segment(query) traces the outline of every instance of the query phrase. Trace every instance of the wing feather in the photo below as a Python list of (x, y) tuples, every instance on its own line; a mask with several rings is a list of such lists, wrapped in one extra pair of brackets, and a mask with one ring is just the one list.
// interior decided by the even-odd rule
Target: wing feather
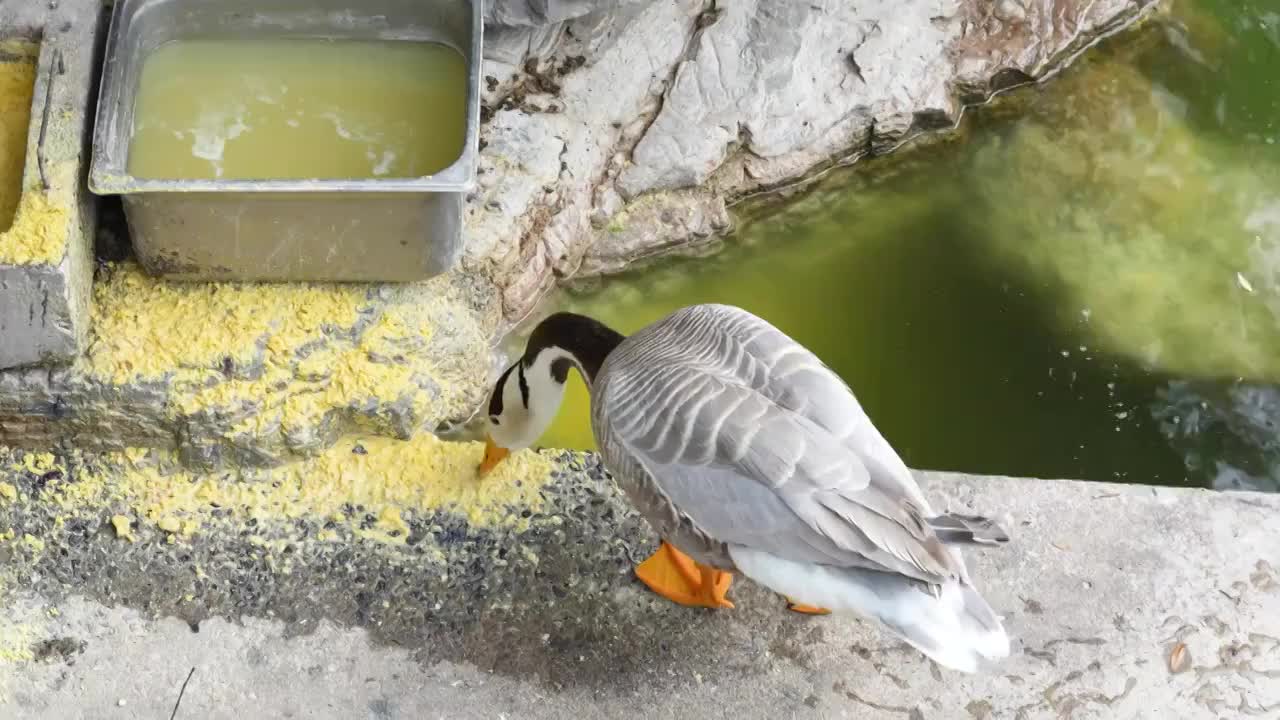
[(806, 350), (763, 321), (731, 307), (697, 306), (678, 312), (630, 338), (607, 361), (597, 399), (597, 421), (605, 425), (606, 444), (621, 445), (654, 480), (674, 506), (706, 534), (723, 542), (764, 550), (792, 560), (890, 570), (933, 583), (964, 574), (958, 557), (946, 550), (925, 521), (927, 505), (906, 468), (868, 420), (845, 384)]

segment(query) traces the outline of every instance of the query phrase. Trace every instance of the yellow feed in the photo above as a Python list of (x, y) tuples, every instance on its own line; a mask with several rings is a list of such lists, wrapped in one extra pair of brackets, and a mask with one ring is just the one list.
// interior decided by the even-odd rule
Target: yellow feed
[[(169, 283), (147, 276), (134, 264), (110, 267), (95, 281), (90, 341), (79, 371), (111, 386), (157, 381), (166, 387), (168, 413), (182, 417), (205, 413), (244, 417), (228, 430), (233, 435), (287, 434), (312, 430), (331, 413), (355, 407), (385, 407), (393, 403), (421, 418), (427, 411), (466, 414), (470, 406), (443, 406), (437, 396), (423, 390), (424, 384), (446, 389), (458, 366), (483, 368), (486, 330), (466, 314), (453, 311), (461, 301), (448, 276), (397, 290), (403, 301), (388, 303), (370, 295), (377, 291), (368, 285)], [(473, 335), (476, 353), (445, 356), (430, 351), (430, 339), (440, 318), (447, 318), (454, 336)], [(464, 403), (471, 401), (451, 390), (443, 402)], [(254, 413), (241, 412), (252, 404)]]
[[(126, 510), (109, 518), (118, 539), (133, 541), (147, 528), (179, 539), (198, 534), (205, 525), (219, 522), (213, 511), (227, 512), (230, 523), (254, 519), (264, 535), (295, 533), (295, 519), (312, 519), (318, 527), (330, 522), (346, 528), (355, 537), (394, 544), (405, 543), (411, 518), (431, 518), (437, 511), (455, 514), (476, 527), (522, 527), (528, 522), (520, 517), (521, 510), (539, 508), (544, 501), (541, 490), (551, 476), (551, 461), (531, 450), (514, 454), (483, 480), (476, 473), (484, 449), (480, 443), (445, 442), (425, 433), (407, 441), (375, 436), (343, 439), (320, 455), (272, 469), (201, 473), (183, 469), (168, 452), (133, 450), (96, 457), (71, 478), (62, 463), (51, 456), (27, 454), (14, 461), (17, 452), (0, 448), (0, 458), (9, 468), (35, 468), (41, 476), (55, 470), (36, 496), (25, 500), (55, 508), (61, 522), (74, 517), (100, 517), (106, 507)], [(325, 541), (340, 539), (333, 531), (319, 531), (312, 540)], [(44, 546), (40, 539), (28, 536), (19, 540), (33, 549)], [(20, 501), (17, 491), (9, 502)]]
[(0, 232), (8, 230), (12, 223), (20, 197), (35, 73), (35, 62), (23, 61), (0, 62)]
[[(52, 199), (49, 193), (37, 186), (24, 188), (23, 180), (30, 115), (36, 68), (33, 59), (0, 62), (0, 264), (58, 264), (66, 254), (66, 234), (71, 215), (67, 207)], [(52, 186), (63, 188), (76, 181), (74, 174), (65, 163), (54, 163), (46, 169), (46, 178)]]

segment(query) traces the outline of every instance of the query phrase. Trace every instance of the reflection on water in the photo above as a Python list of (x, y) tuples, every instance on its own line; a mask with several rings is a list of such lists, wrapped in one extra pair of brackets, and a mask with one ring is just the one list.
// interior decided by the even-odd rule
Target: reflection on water
[[(962, 142), (867, 164), (783, 207), (756, 212), (718, 256), (671, 262), (608, 280), (600, 289), (560, 297), (557, 302), (630, 332), (690, 302), (738, 304), (772, 321), (820, 355), (848, 381), (879, 427), (912, 466), (985, 473), (1275, 489), (1280, 485), (1280, 151), (1280, 13), (1254, 2), (1182, 2), (1144, 28), (1098, 51), (1054, 81), (973, 115)], [(564, 410), (544, 444), (590, 448), (585, 390), (576, 381)]]

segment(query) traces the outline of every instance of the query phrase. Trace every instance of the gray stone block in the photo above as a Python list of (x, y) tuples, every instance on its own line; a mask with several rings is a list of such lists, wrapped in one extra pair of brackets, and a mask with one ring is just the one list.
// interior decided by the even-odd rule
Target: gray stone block
[(0, 39), (22, 38), (40, 41), (36, 77), (22, 182), (23, 195), (13, 227), (0, 235), (0, 369), (33, 364), (67, 362), (78, 356), (87, 335), (93, 264), (93, 235), (96, 224), (96, 202), (84, 185), (89, 121), (95, 83), (94, 61), (104, 23), (101, 3), (97, 0), (64, 0), (55, 3), (19, 2), (0, 4)]

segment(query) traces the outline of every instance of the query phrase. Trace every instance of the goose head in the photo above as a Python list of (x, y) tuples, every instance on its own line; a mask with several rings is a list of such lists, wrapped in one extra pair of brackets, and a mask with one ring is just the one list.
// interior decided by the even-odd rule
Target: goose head
[(568, 370), (568, 361), (548, 349), (537, 354), (530, 362), (523, 357), (510, 366), (499, 378), (491, 393), (488, 404), (486, 450), (479, 470), (481, 477), (487, 474), (512, 452), (530, 447), (539, 439), (552, 422), (562, 402)]
[(543, 434), (554, 420), (562, 401), (570, 369), (577, 368), (590, 387), (605, 358), (624, 337), (592, 318), (570, 313), (555, 313), (539, 323), (530, 336), (524, 354), (499, 377), (490, 395), (487, 408), (485, 454), (477, 472), (483, 478), (512, 452), (531, 447)]

